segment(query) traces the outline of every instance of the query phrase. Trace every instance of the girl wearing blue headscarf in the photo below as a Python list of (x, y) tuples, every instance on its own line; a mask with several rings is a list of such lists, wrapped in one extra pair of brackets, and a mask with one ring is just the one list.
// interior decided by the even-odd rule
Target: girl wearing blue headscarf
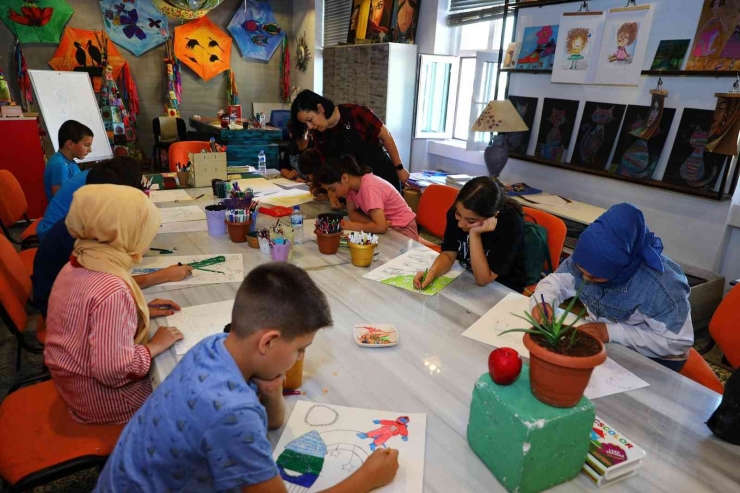
[(544, 301), (550, 314), (553, 306), (557, 306), (580, 290), (580, 299), (588, 310), (588, 322), (579, 328), (606, 342), (613, 342), (627, 346), (669, 368), (678, 371), (684, 366), (693, 342), (693, 330), (688, 299), (690, 290), (687, 280), (680, 266), (662, 254), (663, 244), (647, 227), (642, 212), (632, 204), (622, 203), (612, 207), (582, 233), (572, 256), (562, 263), (557, 270), (539, 283), (530, 303), (534, 316), (539, 319), (543, 315), (536, 305)]

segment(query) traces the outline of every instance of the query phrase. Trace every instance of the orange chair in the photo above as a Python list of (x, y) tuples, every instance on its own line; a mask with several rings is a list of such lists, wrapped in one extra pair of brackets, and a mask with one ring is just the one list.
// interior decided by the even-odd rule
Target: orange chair
[(57, 391), (54, 382), (49, 380), (22, 388), (8, 395), (0, 405), (0, 476), (13, 491), (25, 491), (91, 467), (102, 468), (107, 458), (112, 452), (125, 425), (94, 425), (77, 423), (71, 416), (67, 406)]
[(715, 312), (709, 324), (709, 331), (714, 341), (718, 344), (727, 360), (734, 369), (740, 368), (740, 325), (738, 324), (737, 309), (740, 304), (740, 287), (734, 287), (725, 297)]
[(689, 357), (686, 363), (679, 373), (684, 376), (720, 394), (724, 393), (724, 387), (722, 383), (708, 364), (700, 354), (692, 347), (689, 352)]
[[(527, 207), (523, 207), (526, 222), (527, 221), (533, 222), (543, 227), (547, 230), (547, 241), (553, 272), (558, 268), (567, 232), (567, 228), (564, 222), (559, 218), (549, 213), (539, 210)], [(534, 293), (537, 284), (526, 287), (524, 293)], [(545, 261), (543, 270), (546, 271), (550, 268)]]
[[(449, 210), (454, 204), (457, 196), (459, 192), (456, 188), (444, 185), (433, 184), (426, 187), (422, 194), (418, 204), (416, 221), (419, 227), (423, 228), (437, 238), (443, 239), (446, 227), (446, 216)], [(432, 249), (438, 252), (442, 251), (440, 247), (420, 237), (419, 242)]]
[[(29, 257), (35, 254), (36, 249), (26, 250), (19, 254), (5, 236), (0, 236), (0, 318), (16, 338), (18, 342), (17, 353), (16, 369), (20, 369), (21, 363), (21, 352), (22, 348), (30, 352), (39, 354), (43, 352), (43, 347), (34, 346), (28, 343), (23, 335), (28, 323), (28, 315), (26, 311), (26, 305), (29, 299), (32, 289), (31, 275), (21, 254), (25, 254)], [(45, 328), (40, 316), (37, 326), (37, 340), (43, 344), (45, 337)], [(32, 269), (33, 259), (30, 259)]]
[(177, 172), (177, 162), (184, 166), (189, 160), (188, 153), (199, 153), (203, 150), (210, 150), (210, 142), (204, 141), (185, 141), (183, 142), (176, 142), (171, 144), (168, 151), (169, 169), (170, 172)]
[(28, 209), (28, 205), (26, 197), (18, 181), (10, 171), (6, 170), (0, 170), (0, 200), (0, 225), (5, 235), (14, 243), (21, 244), (10, 236), (8, 228), (14, 225), (23, 217), (29, 225), (21, 234), (21, 239), (24, 244), (37, 241), (36, 230), (39, 220), (31, 222), (26, 213)]

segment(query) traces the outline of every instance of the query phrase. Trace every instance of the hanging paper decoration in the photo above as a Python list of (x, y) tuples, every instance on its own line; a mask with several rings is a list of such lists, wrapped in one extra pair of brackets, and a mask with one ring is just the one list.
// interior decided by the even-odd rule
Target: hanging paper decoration
[[(649, 92), (652, 94), (652, 99), (650, 107), (650, 111), (647, 117), (638, 128), (630, 131), (629, 133), (634, 136), (641, 139), (648, 140), (659, 130), (662, 117), (664, 110), (665, 100), (669, 92), (661, 89), (656, 89)], [(662, 86), (662, 82), (659, 82), (659, 88)]]
[(706, 146), (706, 150), (713, 153), (730, 156), (734, 156), (738, 154), (738, 137), (740, 133), (740, 94), (736, 92), (729, 93), (717, 93), (714, 95), (718, 98), (709, 135)]
[(235, 77), (233, 71), (229, 70), (227, 72), (228, 79), (227, 90), (227, 97), (228, 105), (235, 106), (240, 104), (239, 99), (239, 93)]
[(286, 103), (290, 102), (290, 55), (287, 37), (283, 37), (283, 47), (281, 59), (280, 76), (280, 95), (279, 95), (281, 102)]
[(175, 39), (174, 44), (176, 57), (200, 76), (207, 81), (224, 71), (230, 69), (230, 58), (232, 42), (231, 37), (217, 26), (206, 16), (175, 28)]
[(0, 17), (21, 43), (58, 43), (63, 29), (74, 11), (65, 0), (2, 0), (0, 7)]
[(14, 53), (14, 58), (16, 65), (17, 82), (21, 93), (21, 105), (24, 112), (28, 111), (31, 103), (33, 102), (33, 94), (32, 87), (25, 58), (21, 49), (20, 42), (16, 41)]
[(105, 44), (102, 45), (96, 36), (96, 32), (87, 30), (66, 27), (57, 50), (49, 62), (51, 67), (59, 71), (81, 71), (90, 74), (95, 91), (100, 92), (104, 66), (103, 59), (103, 54), (107, 49), (108, 57), (107, 62), (112, 66), (114, 80), (119, 77), (125, 61), (109, 38), (105, 37)]
[(159, 10), (155, 8), (149, 1), (137, 0), (99, 0), (106, 31), (113, 42), (126, 49), (138, 56), (151, 49), (164, 43), (169, 35), (167, 17)]
[(269, 61), (282, 42), (285, 35), (277, 21), (269, 3), (250, 0), (246, 0), (244, 8), (240, 6), (229, 24), (228, 28), (235, 40), (244, 58), (251, 58), (263, 61)]
[(174, 53), (174, 45), (171, 36), (166, 43), (166, 56), (164, 60), (167, 77), (167, 88), (165, 108), (165, 115), (171, 117), (180, 117), (179, 107), (181, 95), (180, 63), (177, 59)]
[(165, 14), (165, 15), (184, 19), (197, 19), (203, 17), (212, 9), (218, 6), (224, 0), (152, 0), (152, 4)]

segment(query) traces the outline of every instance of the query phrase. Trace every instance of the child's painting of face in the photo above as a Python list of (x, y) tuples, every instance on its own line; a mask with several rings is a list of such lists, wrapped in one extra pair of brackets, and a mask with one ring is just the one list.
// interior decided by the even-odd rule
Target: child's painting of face
[(418, 0), (396, 0), (394, 3), (394, 8), (391, 33), (391, 41), (402, 43), (414, 43), (418, 14)]

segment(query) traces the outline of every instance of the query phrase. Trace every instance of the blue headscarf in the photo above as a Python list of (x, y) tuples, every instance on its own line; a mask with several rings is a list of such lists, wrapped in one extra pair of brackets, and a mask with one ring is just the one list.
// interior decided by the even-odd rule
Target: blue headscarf
[(598, 285), (604, 287), (614, 287), (626, 283), (637, 271), (643, 263), (653, 269), (662, 273), (664, 269), (661, 257), (663, 246), (661, 239), (657, 237), (647, 228), (643, 214), (638, 208), (631, 204), (622, 203), (614, 206), (604, 213), (581, 234), (572, 257), (574, 262), (595, 277), (609, 279), (609, 281)]

